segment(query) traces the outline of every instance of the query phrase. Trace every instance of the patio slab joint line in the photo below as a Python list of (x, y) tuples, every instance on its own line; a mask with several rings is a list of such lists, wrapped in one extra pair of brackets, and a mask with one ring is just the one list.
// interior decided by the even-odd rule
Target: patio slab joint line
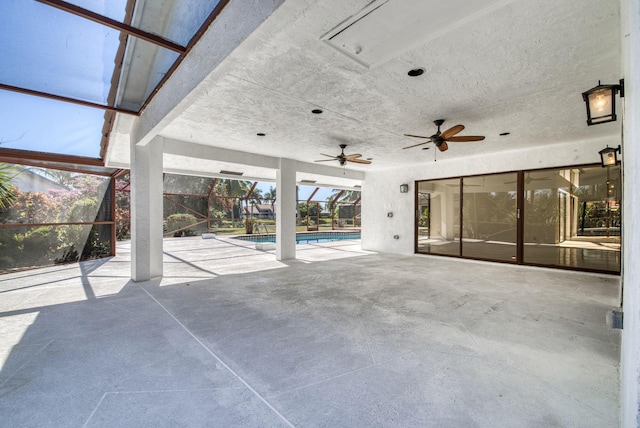
[(292, 428), (296, 426), (293, 424), (272, 405), (257, 391), (247, 382), (241, 377), (218, 356), (210, 349), (197, 337), (161, 303), (150, 293), (143, 287), (139, 286), (150, 298), (154, 301), (182, 328), (203, 348), (225, 368), (253, 394), (281, 419), (286, 425)]

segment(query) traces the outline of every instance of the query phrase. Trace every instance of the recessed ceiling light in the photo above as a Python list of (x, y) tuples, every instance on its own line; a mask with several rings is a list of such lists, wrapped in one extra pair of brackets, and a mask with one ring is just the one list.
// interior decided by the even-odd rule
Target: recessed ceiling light
[(417, 69), (413, 69), (408, 72), (408, 75), (412, 77), (416, 77), (422, 75), (425, 71), (425, 69), (423, 68), (415, 68)]
[(266, 136), (266, 134), (261, 132), (259, 133), (258, 133), (255, 135), (262, 137)]
[(510, 132), (502, 132), (504, 133), (500, 133), (499, 136), (505, 136), (510, 135)]
[(315, 109), (311, 111), (314, 114), (319, 114), (323, 113), (323, 110), (319, 109)]

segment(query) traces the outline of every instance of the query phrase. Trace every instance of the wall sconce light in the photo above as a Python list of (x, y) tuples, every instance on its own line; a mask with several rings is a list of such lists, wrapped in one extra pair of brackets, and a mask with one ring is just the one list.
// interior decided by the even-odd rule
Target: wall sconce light
[(587, 123), (589, 126), (608, 122), (616, 121), (617, 119), (615, 108), (615, 96), (619, 91), (621, 99), (624, 95), (624, 79), (621, 79), (619, 84), (609, 85), (602, 85), (599, 80), (599, 85), (581, 94), (586, 104), (587, 114)]
[(601, 163), (602, 167), (615, 166), (619, 164), (619, 161), (616, 154), (621, 152), (621, 147), (619, 146), (616, 148), (611, 148), (607, 146), (606, 148), (599, 151), (601, 158)]
[(400, 192), (403, 193), (408, 193), (409, 189), (409, 185), (407, 184), (401, 184), (400, 187)]

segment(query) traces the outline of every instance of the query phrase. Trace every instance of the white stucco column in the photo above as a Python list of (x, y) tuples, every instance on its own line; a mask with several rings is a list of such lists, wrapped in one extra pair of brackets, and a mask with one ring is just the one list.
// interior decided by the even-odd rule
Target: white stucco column
[(640, 58), (640, 3), (636, 0), (621, 0), (621, 9), (622, 54), (625, 91), (625, 97), (621, 99), (624, 103), (622, 118), (624, 122), (624, 139), (622, 149), (623, 185), (623, 217), (622, 278), (624, 290), (622, 343), (621, 356), (621, 427), (637, 427), (640, 423), (639, 419), (640, 413), (640, 238)]
[(157, 136), (145, 145), (138, 145), (132, 142), (131, 151), (131, 239), (132, 246), (131, 253), (132, 260), (131, 271), (131, 279), (137, 282), (149, 280), (163, 275), (163, 254), (162, 250), (163, 228), (162, 222), (163, 216), (163, 138)]
[(282, 260), (295, 259), (296, 251), (296, 162), (289, 159), (280, 159), (280, 164), (276, 176), (277, 199), (276, 228), (276, 260)]

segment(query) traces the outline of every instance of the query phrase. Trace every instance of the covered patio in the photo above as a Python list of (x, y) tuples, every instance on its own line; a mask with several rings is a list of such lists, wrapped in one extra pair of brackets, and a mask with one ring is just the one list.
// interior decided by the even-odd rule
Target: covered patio
[[(464, 0), (447, 2), (404, 0), (219, 0), (115, 1), (13, 0), (0, 5), (3, 63), (0, 69), (0, 162), (100, 175), (111, 182), (129, 171), (131, 179), (131, 242), (121, 243), (114, 258), (0, 276), (0, 421), (9, 426), (519, 426), (638, 426), (640, 363), (640, 221), (638, 197), (640, 150), (640, 2), (629, 0)], [(277, 190), (276, 252), (258, 252), (252, 245), (221, 238), (163, 239), (163, 188), (165, 175), (271, 182)], [(353, 209), (353, 223), (362, 228), (361, 242), (296, 245), (297, 187), (306, 184), (361, 193), (361, 215)], [(616, 95), (600, 104), (612, 114), (596, 126), (585, 114), (585, 99), (604, 84)], [(429, 218), (428, 230), (459, 243), (455, 251), (421, 248), (421, 217)], [(579, 249), (574, 235), (600, 229), (612, 241)], [(439, 214), (420, 206), (420, 192), (443, 197)], [(100, 223), (114, 235), (115, 213), (111, 217), (69, 222), (73, 227)], [(619, 313), (624, 330), (611, 329), (604, 317), (614, 309)], [(440, 180), (447, 192), (426, 190), (421, 184)], [(501, 217), (488, 203), (466, 204), (476, 196), (500, 207)], [(615, 164), (604, 165), (604, 150), (613, 151)], [(606, 221), (587, 225), (604, 208)]]
[(278, 261), (272, 252), (256, 251), (251, 243), (224, 238), (204, 239), (196, 237), (164, 239), (164, 277), (138, 284), (130, 280), (130, 243), (121, 243), (116, 258), (5, 275), (0, 278), (0, 354), (5, 361), (0, 377), (0, 411), (4, 426), (172, 426), (492, 426), (617, 426), (619, 422), (619, 373), (620, 331), (607, 328), (602, 315), (617, 305), (619, 277), (423, 256), (372, 253), (361, 249), (358, 241), (343, 241), (297, 246), (297, 260)]

